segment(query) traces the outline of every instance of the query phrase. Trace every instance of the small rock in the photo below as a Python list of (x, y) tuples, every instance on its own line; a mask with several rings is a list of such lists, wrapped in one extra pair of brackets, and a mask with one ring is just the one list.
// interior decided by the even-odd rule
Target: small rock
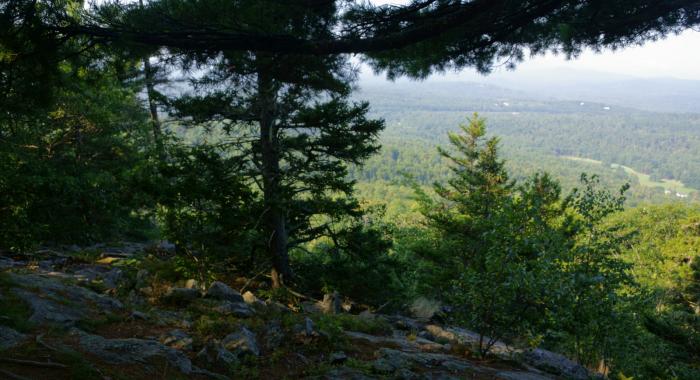
[(251, 292), (250, 291), (246, 291), (242, 296), (244, 300), (247, 304), (252, 304), (258, 301), (257, 297)]
[(236, 303), (245, 302), (241, 294), (222, 282), (218, 281), (214, 281), (211, 285), (207, 291), (206, 296), (208, 298), (232, 302)]
[(253, 316), (254, 314), (253, 310), (245, 303), (238, 303), (230, 302), (226, 301), (215, 307), (215, 310), (220, 313), (226, 315), (232, 315), (239, 318), (248, 318)]
[(323, 300), (319, 305), (319, 307), (323, 313), (328, 314), (338, 314), (342, 312), (342, 301), (340, 296), (337, 291), (330, 294), (325, 294)]
[(289, 313), (292, 311), (287, 306), (275, 301), (269, 300), (265, 301), (265, 303), (270, 310), (277, 313)]
[(367, 307), (365, 306), (360, 305), (348, 299), (345, 299), (342, 303), (341, 307), (344, 312), (354, 314), (358, 314), (364, 311), (367, 311)]
[(331, 354), (329, 359), (331, 364), (341, 364), (347, 361), (348, 357), (344, 352), (340, 351), (339, 352), (335, 352)]
[(160, 340), (163, 344), (172, 348), (180, 350), (184, 350), (188, 351), (192, 350), (193, 339), (182, 330), (177, 329), (169, 332), (163, 335)]
[(8, 327), (0, 325), (0, 350), (4, 350), (12, 348), (17, 346), (21, 344), (27, 338), (26, 335), (20, 333)]
[(240, 331), (227, 335), (222, 342), (223, 347), (232, 352), (239, 357), (249, 355), (259, 356), (260, 354), (255, 334), (243, 326)]
[(376, 315), (369, 310), (365, 310), (360, 313), (359, 313), (358, 317), (365, 320), (374, 320), (376, 317)]
[(173, 287), (169, 289), (163, 297), (163, 301), (173, 304), (180, 305), (188, 304), (198, 298), (200, 295), (199, 291), (195, 289)]
[(190, 289), (198, 289), (199, 287), (198, 281), (194, 279), (189, 279), (185, 282), (185, 286), (183, 287)]
[(411, 303), (410, 309), (412, 313), (417, 319), (427, 321), (431, 319), (441, 308), (440, 302), (435, 300), (429, 299), (423, 297), (419, 297)]
[(304, 332), (306, 336), (313, 336), (315, 333), (315, 328), (314, 323), (310, 318), (306, 317), (304, 321)]
[(252, 306), (261, 306), (259, 307), (265, 306), (265, 303), (256, 297), (252, 292), (248, 291), (246, 291), (242, 296), (244, 300), (244, 302)]
[(138, 311), (135, 310), (131, 312), (130, 317), (131, 319), (136, 320), (147, 320), (148, 318), (148, 317), (145, 313)]

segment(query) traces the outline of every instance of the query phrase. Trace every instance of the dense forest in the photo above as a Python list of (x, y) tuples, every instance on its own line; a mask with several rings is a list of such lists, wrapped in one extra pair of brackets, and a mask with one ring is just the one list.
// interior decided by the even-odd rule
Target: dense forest
[[(493, 371), (502, 366), (519, 373), (482, 378), (533, 379), (520, 360), (534, 352), (558, 353), (584, 371), (575, 375), (550, 368), (533, 378), (698, 379), (700, 368), (700, 114), (648, 112), (592, 100), (543, 100), (500, 87), (467, 83), (359, 83), (355, 55), (389, 78), (423, 79), (435, 71), (473, 67), (485, 73), (500, 59), (524, 60), (524, 52), (562, 51), (573, 57), (584, 48), (618, 48), (700, 25), (698, 1), (547, 2), (414, 1), (404, 6), (379, 6), (355, 1), (200, 1), (178, 0), (95, 3), (21, 0), (0, 3), (0, 350), (2, 376), (21, 378), (16, 368), (23, 366), (73, 371), (64, 378), (109, 378), (87, 360), (101, 354), (138, 379), (153, 362), (128, 359), (138, 351), (183, 359), (182, 374), (212, 378), (418, 378), (436, 361), (465, 360)], [(441, 349), (409, 366), (410, 348), (392, 365), (385, 348), (349, 344), (348, 334), (362, 330), (390, 339), (400, 329), (402, 341)], [(154, 340), (165, 326), (196, 337), (173, 352)], [(476, 337), (466, 345), (429, 331), (427, 324), (451, 326)], [(100, 246), (140, 244), (137, 252), (106, 255)], [(84, 321), (82, 314), (66, 307), (101, 307), (98, 320)], [(321, 298), (332, 316), (307, 307)], [(94, 279), (118, 269), (119, 279)], [(127, 346), (119, 355), (110, 354), (117, 343)], [(501, 356), (509, 346), (521, 350), (512, 356)], [(352, 375), (330, 375), (341, 369), (354, 371)], [(467, 371), (464, 364), (446, 371)]]

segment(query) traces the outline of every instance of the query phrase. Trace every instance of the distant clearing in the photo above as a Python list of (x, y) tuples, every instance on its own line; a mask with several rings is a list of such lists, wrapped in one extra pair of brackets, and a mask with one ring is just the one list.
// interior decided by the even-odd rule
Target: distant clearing
[[(676, 193), (688, 194), (697, 191), (696, 189), (685, 186), (681, 181), (669, 179), (662, 179), (659, 181), (652, 180), (650, 175), (639, 172), (627, 166), (613, 163), (609, 166), (614, 169), (621, 168), (628, 174), (636, 177), (639, 181), (640, 185), (647, 187), (660, 187), (671, 192)], [(562, 158), (569, 160), (588, 163), (591, 164), (602, 165), (602, 161), (582, 157), (572, 156), (559, 156)]]
[(569, 160), (583, 162), (592, 164), (601, 165), (602, 161), (586, 158), (574, 156), (559, 156), (562, 158)]

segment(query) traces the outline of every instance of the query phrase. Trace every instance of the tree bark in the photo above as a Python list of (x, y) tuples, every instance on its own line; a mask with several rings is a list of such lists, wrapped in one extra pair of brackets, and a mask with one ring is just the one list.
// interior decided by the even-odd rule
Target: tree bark
[(262, 178), (265, 212), (265, 218), (267, 229), (267, 249), (272, 262), (271, 276), (273, 288), (280, 288), (292, 275), (289, 263), (288, 248), (288, 236), (281, 183), (280, 158), (279, 150), (278, 129), (275, 123), (275, 91), (273, 81), (266, 69), (261, 64), (258, 68), (258, 95), (260, 118), (260, 147), (262, 162)]
[(156, 93), (155, 91), (154, 76), (152, 68), (148, 57), (143, 59), (145, 80), (147, 93), (148, 102), (154, 140), (154, 141), (159, 152), (161, 151), (162, 145), (162, 136), (160, 123), (157, 110), (157, 104), (155, 98)]

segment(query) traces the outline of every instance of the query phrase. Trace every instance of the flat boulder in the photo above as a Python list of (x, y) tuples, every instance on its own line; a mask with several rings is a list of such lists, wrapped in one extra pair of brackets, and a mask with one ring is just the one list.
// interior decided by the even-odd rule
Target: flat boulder
[(213, 308), (218, 312), (224, 315), (231, 315), (240, 318), (248, 318), (254, 316), (254, 311), (246, 303), (242, 302), (233, 302), (225, 301)]
[(540, 370), (574, 380), (585, 380), (591, 377), (587, 369), (575, 362), (560, 354), (541, 349), (526, 350), (522, 354), (522, 360), (526, 363)]
[(73, 272), (73, 276), (79, 281), (88, 283), (101, 282), (106, 289), (116, 289), (123, 277), (123, 273), (121, 269), (102, 265), (82, 265), (81, 267)]
[(59, 278), (54, 278), (33, 274), (20, 275), (12, 273), (10, 278), (13, 284), (17, 286), (10, 290), (27, 304), (32, 312), (29, 321), (36, 324), (57, 324), (70, 326), (77, 322), (88, 318), (96, 314), (104, 314), (119, 311), (123, 309), (121, 302), (113, 298), (99, 294), (83, 287), (65, 283)]
[(345, 363), (348, 359), (348, 356), (342, 351), (337, 351), (339, 352), (334, 352), (330, 354), (329, 360), (331, 364), (341, 364)]
[(189, 374), (192, 370), (192, 364), (189, 358), (183, 353), (154, 340), (148, 340), (131, 338), (125, 339), (109, 339), (96, 335), (89, 334), (79, 330), (74, 329), (71, 334), (79, 336), (79, 344), (82, 350), (103, 360), (106, 362), (114, 364), (140, 364), (146, 367), (156, 359), (161, 359), (166, 361), (172, 366), (178, 369), (185, 374)]
[(376, 372), (384, 374), (391, 374), (401, 369), (428, 368), (443, 371), (450, 373), (479, 372), (479, 370), (475, 365), (468, 361), (457, 357), (445, 354), (416, 351), (410, 351), (406, 352), (399, 350), (384, 347), (379, 349), (376, 354), (378, 358), (373, 364), (373, 368)]
[(240, 303), (245, 302), (244, 299), (240, 293), (222, 282), (218, 281), (214, 281), (211, 285), (207, 291), (205, 296), (209, 298), (236, 303)]

